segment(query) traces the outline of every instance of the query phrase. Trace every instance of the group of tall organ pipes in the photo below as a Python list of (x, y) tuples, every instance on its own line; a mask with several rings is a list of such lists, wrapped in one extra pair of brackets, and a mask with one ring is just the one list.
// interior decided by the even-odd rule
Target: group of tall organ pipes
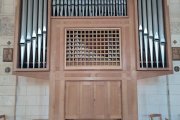
[[(47, 64), (47, 18), (48, 12), (47, 8), (48, 0), (21, 0), (21, 18), (20, 22), (21, 24), (20, 30), (21, 29), (19, 41), (19, 50), (20, 54), (19, 61), (19, 68), (46, 68)], [(162, 68), (167, 67), (166, 52), (166, 42), (164, 30), (163, 0), (138, 0), (138, 13), (139, 25), (138, 29), (139, 33), (139, 40), (140, 62), (140, 68)], [(127, 16), (127, 0), (52, 0), (52, 16)]]
[(46, 64), (47, 58), (47, 4), (48, 0), (21, 0), (21, 24), (20, 43), (19, 47), (20, 53), (20, 62), (19, 67), (22, 68), (46, 68), (47, 62)]
[(52, 15), (55, 16), (127, 16), (127, 0), (52, 0)]
[(138, 7), (139, 27), (138, 26), (139, 33), (139, 38), (140, 58), (140, 67), (143, 68), (163, 68), (167, 67), (166, 48), (166, 41), (164, 25), (165, 23), (164, 21), (165, 17), (163, 11), (164, 7), (163, 9), (164, 0), (138, 0)]

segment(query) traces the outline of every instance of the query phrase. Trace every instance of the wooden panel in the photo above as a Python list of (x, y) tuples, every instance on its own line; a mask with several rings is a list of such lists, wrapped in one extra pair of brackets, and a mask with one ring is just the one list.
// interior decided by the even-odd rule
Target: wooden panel
[(85, 119), (85, 118), (88, 119), (93, 117), (93, 113), (94, 109), (93, 110), (94, 102), (94, 93), (93, 82), (81, 82), (80, 87), (80, 118)]
[(54, 88), (55, 86), (54, 90), (55, 96), (53, 96), (54, 98), (54, 107), (55, 117), (54, 115), (55, 120), (58, 120), (60, 117), (59, 112), (60, 114), (59, 104), (60, 106), (60, 81), (55, 81)]
[(137, 104), (138, 100), (137, 102), (137, 95), (138, 97), (137, 92), (137, 81), (135, 80), (128, 80), (127, 83), (127, 94), (128, 108), (128, 114), (129, 120), (136, 119), (138, 119), (138, 114), (137, 107), (138, 105)]
[(94, 82), (94, 115), (96, 116), (94, 116), (96, 119), (100, 119), (107, 118), (107, 82)]
[(121, 108), (122, 102), (121, 83), (119, 82), (108, 82), (108, 109), (109, 117), (112, 119), (122, 118), (122, 106)]
[(80, 103), (80, 87), (79, 82), (67, 82), (66, 85), (66, 91), (65, 106), (65, 118), (68, 119), (75, 119), (79, 118), (80, 107), (79, 103), (80, 105), (79, 101)]

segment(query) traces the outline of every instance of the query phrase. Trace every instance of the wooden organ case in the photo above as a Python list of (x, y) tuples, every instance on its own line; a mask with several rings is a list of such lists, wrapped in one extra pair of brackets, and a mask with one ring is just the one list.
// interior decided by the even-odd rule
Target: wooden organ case
[(167, 0), (16, 0), (16, 28), (14, 52), (14, 74), (44, 79), (49, 79), (50, 87), (50, 95), (49, 120), (84, 119), (127, 120), (138, 120), (137, 105), (137, 80), (150, 77), (165, 75), (172, 73), (171, 54), (169, 24), (169, 10)]

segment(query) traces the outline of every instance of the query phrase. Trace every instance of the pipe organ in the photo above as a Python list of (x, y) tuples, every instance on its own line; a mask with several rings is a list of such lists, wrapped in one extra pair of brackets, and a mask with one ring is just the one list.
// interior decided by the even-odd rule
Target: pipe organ
[(140, 67), (143, 68), (165, 68), (167, 67), (166, 48), (166, 39), (164, 29), (164, 18), (163, 5), (164, 1), (160, 0), (138, 0), (138, 6), (139, 26), (139, 34), (140, 54)]
[(19, 46), (19, 61), (20, 61), (18, 66), (21, 68), (46, 68), (47, 61), (46, 63), (47, 57), (47, 2), (49, 1), (45, 0), (22, 0), (21, 3), (22, 7), (21, 18), (21, 27), (20, 31), (21, 31), (19, 39), (20, 39)]
[(50, 80), (50, 93), (49, 120), (68, 120), (72, 119), (77, 120), (83, 119), (86, 120), (90, 119), (119, 120), (138, 120), (137, 105), (137, 80), (157, 76), (171, 74), (172, 72), (171, 48), (170, 43), (169, 8), (167, 0), (16, 0), (16, 26), (15, 30), (14, 63), (14, 74), (17, 75)]
[(127, 0), (52, 0), (52, 15), (55, 16), (127, 16)]

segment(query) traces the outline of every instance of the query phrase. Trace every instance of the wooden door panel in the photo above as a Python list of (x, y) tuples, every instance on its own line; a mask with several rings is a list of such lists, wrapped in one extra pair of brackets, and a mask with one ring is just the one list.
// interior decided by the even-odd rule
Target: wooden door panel
[(121, 82), (108, 82), (108, 109), (109, 117), (112, 119), (122, 118), (122, 99)]
[(68, 119), (77, 119), (79, 118), (80, 106), (80, 83), (78, 82), (67, 82), (66, 85), (66, 96), (65, 100), (66, 102), (65, 106), (66, 104), (65, 111), (65, 118)]
[(107, 117), (107, 82), (94, 82), (94, 115), (96, 116), (93, 116), (97, 119), (102, 119)]
[(80, 118), (83, 119), (88, 119), (93, 118), (94, 114), (93, 116), (94, 108), (93, 110), (94, 100), (94, 93), (93, 82), (81, 82), (80, 87)]

